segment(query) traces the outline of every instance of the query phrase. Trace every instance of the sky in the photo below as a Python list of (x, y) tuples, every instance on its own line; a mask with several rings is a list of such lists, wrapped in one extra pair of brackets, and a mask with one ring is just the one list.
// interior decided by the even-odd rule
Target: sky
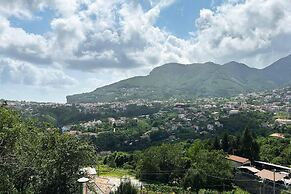
[(0, 0), (0, 99), (35, 101), (66, 102), (66, 95), (92, 91), (98, 87), (110, 84), (123, 79), (139, 75), (146, 75), (155, 67), (172, 62), (187, 64), (210, 61), (221, 64), (231, 61), (236, 61), (244, 63), (251, 67), (263, 68), (280, 58), (291, 54), (291, 0), (285, 0), (8, 0)]

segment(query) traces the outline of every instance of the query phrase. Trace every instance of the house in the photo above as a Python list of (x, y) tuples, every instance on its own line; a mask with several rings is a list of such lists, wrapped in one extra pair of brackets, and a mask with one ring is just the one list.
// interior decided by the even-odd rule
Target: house
[(280, 133), (274, 133), (268, 136), (271, 136), (269, 137), (281, 138), (281, 139), (285, 138), (284, 134)]
[(240, 169), (242, 171), (243, 171), (253, 174), (260, 172), (261, 171), (256, 168), (251, 166), (241, 166), (237, 168)]
[(178, 114), (178, 118), (181, 119), (185, 118), (186, 115), (184, 114)]
[(67, 131), (63, 133), (66, 134), (74, 136), (78, 135), (82, 135), (82, 132), (80, 131), (70, 130), (72, 131)]
[(225, 158), (227, 159), (231, 161), (232, 161), (233, 165), (236, 167), (242, 166), (245, 165), (250, 165), (251, 163), (251, 161), (249, 159), (234, 155), (229, 155)]
[(102, 121), (101, 120), (97, 120), (96, 123), (98, 126), (102, 125)]
[(269, 170), (264, 169), (260, 171), (255, 174), (255, 176), (256, 176), (264, 180), (275, 181), (275, 182), (279, 181), (283, 181), (283, 180), (287, 175), (283, 173), (271, 171)]
[(276, 171), (285, 172), (291, 173), (291, 168), (284, 166), (271, 163), (260, 161), (254, 161), (254, 165), (262, 169), (266, 169), (271, 170), (276, 169)]
[(275, 122), (279, 124), (286, 125), (291, 124), (291, 120), (289, 119), (276, 119)]
[(109, 119), (108, 117), (108, 121), (112, 126), (115, 122), (115, 119), (111, 117)]
[(218, 120), (219, 118), (219, 112), (213, 112), (212, 115), (214, 119), (214, 120)]
[(235, 115), (239, 113), (239, 110), (230, 110), (229, 113), (229, 115)]
[(211, 131), (214, 130), (214, 126), (212, 124), (208, 124), (207, 127), (207, 129)]

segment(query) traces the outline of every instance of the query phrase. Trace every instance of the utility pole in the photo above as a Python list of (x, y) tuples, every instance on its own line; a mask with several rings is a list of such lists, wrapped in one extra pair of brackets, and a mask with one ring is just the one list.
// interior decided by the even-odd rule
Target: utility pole
[(274, 178), (273, 182), (274, 180), (273, 185), (273, 194), (276, 194), (276, 188), (275, 190), (276, 185), (275, 181), (276, 179), (275, 178), (275, 174), (276, 170), (274, 168), (273, 172)]
[(261, 180), (259, 181), (260, 185), (260, 194), (262, 194), (262, 188), (263, 180)]
[(263, 194), (265, 194), (265, 189), (264, 178), (263, 181)]

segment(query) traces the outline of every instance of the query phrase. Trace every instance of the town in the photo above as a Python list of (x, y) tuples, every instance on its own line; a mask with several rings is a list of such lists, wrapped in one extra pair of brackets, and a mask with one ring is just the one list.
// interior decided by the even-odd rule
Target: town
[[(100, 155), (99, 162), (104, 163), (102, 167), (109, 166), (116, 168), (126, 168), (133, 169), (136, 164), (126, 165), (122, 164), (116, 165), (113, 158), (114, 165), (104, 159), (123, 152), (127, 158), (138, 150), (147, 149), (153, 145), (174, 144), (186, 141), (192, 143), (198, 138), (216, 149), (221, 149), (227, 154), (226, 159), (231, 161), (235, 169), (233, 182), (250, 193), (279, 193), (284, 190), (290, 190), (291, 183), (290, 176), (291, 153), (290, 149), (291, 139), (291, 87), (269, 91), (249, 93), (227, 98), (204, 98), (180, 101), (176, 99), (165, 101), (148, 101), (142, 100), (123, 102), (71, 104), (29, 102), (21, 101), (1, 101), (2, 106), (7, 106), (19, 111), (24, 115), (31, 116), (49, 124), (53, 127), (58, 127), (62, 133), (83, 139), (94, 144), (95, 148)], [(241, 135), (247, 129), (252, 130), (260, 146), (259, 157), (248, 158), (242, 156), (236, 141), (240, 141)], [(99, 189), (104, 193), (109, 193), (108, 187), (113, 187), (110, 181), (101, 181), (105, 178), (96, 176), (103, 171), (93, 168), (93, 177)], [(101, 188), (107, 188), (103, 192)]]

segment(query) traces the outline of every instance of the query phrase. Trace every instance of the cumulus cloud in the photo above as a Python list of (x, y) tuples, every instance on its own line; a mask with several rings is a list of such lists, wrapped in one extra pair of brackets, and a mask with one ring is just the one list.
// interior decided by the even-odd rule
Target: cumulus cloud
[(64, 87), (76, 84), (76, 80), (72, 78), (67, 75), (62, 71), (54, 69), (44, 68), (39, 68), (31, 64), (13, 60), (9, 59), (0, 59), (0, 83), (4, 84), (5, 83), (12, 83), (17, 84), (43, 86)]
[[(225, 63), (232, 60), (243, 62), (255, 67), (263, 67), (275, 60), (291, 53), (291, 46), (285, 42), (291, 42), (291, 1), (287, 0), (226, 0), (221, 5), (208, 9), (201, 9), (199, 18), (194, 21), (196, 28), (190, 39), (183, 39), (175, 36), (156, 25), (156, 21), (162, 11), (173, 4), (176, 0), (148, 0), (151, 7), (146, 11), (138, 1), (132, 1), (120, 0), (116, 1), (100, 0), (11, 0), (7, 1), (0, 1), (0, 38), (1, 80), (29, 84), (33, 83), (51, 85), (58, 84), (62, 79), (62, 83), (73, 84), (75, 80), (63, 73), (66, 69), (92, 73), (105, 72), (120, 72), (113, 74), (122, 79), (135, 73), (125, 73), (129, 71), (141, 74), (147, 73), (154, 67), (170, 62), (190, 63), (197, 62), (213, 61), (219, 63)], [(34, 19), (35, 12), (51, 9), (57, 13), (50, 23), (51, 30), (43, 35), (28, 33), (23, 29), (14, 27), (9, 23), (11, 15), (25, 20)], [(33, 72), (36, 76), (24, 77), (29, 72)]]
[(27, 19), (32, 19), (33, 15), (33, 12), (39, 10), (43, 9), (46, 5), (45, 1), (33, 0), (12, 0), (10, 1), (2, 0), (0, 6), (0, 14), (6, 16), (11, 16), (20, 17), (18, 18), (24, 17)]
[[(140, 68), (144, 66), (151, 68), (167, 62), (177, 62), (186, 63), (208, 61), (213, 61), (222, 63), (232, 60), (244, 61), (258, 67), (266, 66), (269, 62), (290, 52), (290, 47), (283, 43), (286, 39), (291, 40), (290, 24), (291, 18), (291, 2), (287, 0), (229, 0), (214, 9), (201, 9), (199, 18), (195, 21), (197, 29), (190, 39), (186, 40), (176, 37), (156, 26), (155, 22), (161, 11), (172, 4), (175, 0), (159, 0), (149, 1), (152, 6), (149, 10), (145, 11), (137, 1), (129, 1), (75, 0), (68, 2), (67, 0), (27, 1), (12, 0), (1, 3), (0, 16), (1, 36), (0, 51), (5, 56), (35, 64), (61, 65), (66, 68), (72, 68), (84, 71), (93, 71), (102, 68)], [(44, 9), (48, 7), (53, 8), (60, 14), (50, 22), (52, 31), (44, 36), (26, 33), (23, 29), (11, 27), (7, 18), (4, 9), (12, 9), (15, 15), (33, 15), (34, 11)]]
[(5, 18), (0, 16), (0, 53), (6, 57), (14, 58), (20, 60), (27, 61), (33, 63), (44, 64), (48, 64), (53, 63), (49, 53), (49, 46), (48, 41), (43, 36), (25, 32), (22, 28), (15, 28), (10, 26), (10, 22)]
[(287, 0), (248, 0), (246, 1), (237, 1), (221, 5), (215, 10), (204, 9), (200, 11), (200, 16), (196, 21), (196, 25), (198, 30), (194, 36), (196, 42), (194, 48), (204, 52), (204, 54), (193, 51), (197, 56), (203, 59), (208, 57), (223, 62), (234, 59), (238, 60), (242, 60), (246, 62), (251, 63), (256, 66), (263, 66), (268, 65), (268, 62), (288, 54), (291, 50), (291, 48), (285, 44), (279, 44), (280, 38), (283, 36), (285, 40), (291, 40), (291, 31), (289, 26), (291, 22), (291, 2)]
[(90, 0), (1, 0), (0, 3), (0, 15), (5, 16), (7, 17), (12, 16), (24, 19), (35, 19), (34, 14), (35, 12), (44, 10), (46, 8), (52, 8), (56, 10), (61, 16), (66, 17), (66, 16), (74, 14), (79, 8), (79, 6), (84, 4), (88, 2), (90, 2)]

